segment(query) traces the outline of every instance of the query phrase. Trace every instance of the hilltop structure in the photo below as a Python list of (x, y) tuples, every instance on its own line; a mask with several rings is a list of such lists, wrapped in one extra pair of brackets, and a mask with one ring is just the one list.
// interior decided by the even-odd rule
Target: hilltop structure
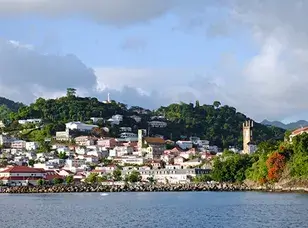
[(245, 154), (249, 154), (254, 153), (257, 149), (257, 147), (253, 141), (253, 122), (252, 120), (248, 120), (243, 123), (243, 153)]

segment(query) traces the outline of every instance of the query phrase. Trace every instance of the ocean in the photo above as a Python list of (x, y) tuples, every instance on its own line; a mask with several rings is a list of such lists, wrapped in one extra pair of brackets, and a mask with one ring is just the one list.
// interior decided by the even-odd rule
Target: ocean
[(86, 228), (90, 227), (123, 228), (153, 228), (157, 227), (162, 228), (224, 227), (229, 228), (255, 228), (259, 227), (280, 228), (301, 228), (308, 227), (308, 194), (278, 193), (244, 192), (157, 192), (149, 193), (81, 193), (10, 195), (0, 194), (0, 228), (74, 228), (79, 227)]

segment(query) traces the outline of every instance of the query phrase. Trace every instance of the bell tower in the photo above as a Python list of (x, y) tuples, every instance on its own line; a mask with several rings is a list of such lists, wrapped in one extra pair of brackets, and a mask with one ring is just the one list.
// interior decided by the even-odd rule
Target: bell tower
[(253, 141), (253, 132), (252, 130), (253, 126), (253, 122), (252, 120), (248, 120), (243, 123), (243, 153), (246, 154), (250, 154), (249, 143)]

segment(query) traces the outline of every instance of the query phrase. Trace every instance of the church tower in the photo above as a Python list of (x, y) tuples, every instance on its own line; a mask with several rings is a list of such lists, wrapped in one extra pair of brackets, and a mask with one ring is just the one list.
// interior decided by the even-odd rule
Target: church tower
[(252, 130), (253, 126), (253, 122), (252, 120), (248, 120), (243, 123), (243, 152), (244, 154), (248, 154), (250, 153), (250, 149), (249, 145), (253, 140), (253, 134)]

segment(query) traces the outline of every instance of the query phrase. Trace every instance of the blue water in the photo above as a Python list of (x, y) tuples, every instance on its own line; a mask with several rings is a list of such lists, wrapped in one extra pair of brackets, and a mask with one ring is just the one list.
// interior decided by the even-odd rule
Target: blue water
[(178, 228), (206, 227), (249, 228), (265, 227), (276, 228), (301, 228), (308, 227), (308, 194), (283, 194), (248, 192), (180, 192), (178, 193), (111, 193), (107, 194), (95, 193), (55, 194), (15, 195), (0, 195), (0, 228), (7, 228), (44, 228), (74, 228), (79, 227), (86, 228), (90, 227), (97, 228), (101, 227), (112, 228), (137, 228), (141, 227)]

